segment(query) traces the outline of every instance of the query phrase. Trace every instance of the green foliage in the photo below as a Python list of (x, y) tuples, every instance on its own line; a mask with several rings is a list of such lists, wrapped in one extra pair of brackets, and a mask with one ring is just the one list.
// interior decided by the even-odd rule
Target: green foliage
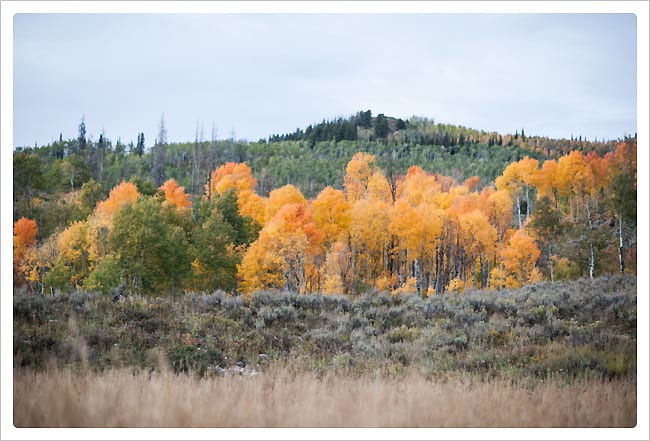
[[(70, 271), (48, 260), (39, 271), (49, 273), (47, 286), (52, 289), (63, 288), (62, 281), (66, 275), (69, 284), (83, 285), (89, 266), (95, 263), (97, 272), (85, 286), (105, 290), (122, 277), (131, 290), (172, 291), (187, 287), (202, 291), (218, 289), (233, 290), (235, 283), (235, 269), (246, 246), (256, 239), (261, 226), (239, 215), (235, 193), (227, 193), (213, 199), (211, 204), (202, 202), (203, 178), (225, 161), (245, 161), (257, 180), (256, 192), (262, 196), (289, 182), (298, 188), (308, 199), (316, 196), (327, 184), (341, 189), (346, 164), (355, 152), (364, 151), (375, 156), (377, 167), (384, 170), (391, 185), (415, 163), (428, 172), (449, 176), (460, 182), (474, 175), (478, 176), (482, 185), (487, 186), (502, 172), (505, 166), (526, 156), (539, 159), (553, 158), (570, 150), (605, 152), (614, 150), (616, 143), (556, 140), (532, 136), (505, 135), (435, 122), (428, 118), (412, 117), (405, 121), (367, 110), (350, 117), (320, 122), (292, 134), (272, 137), (268, 141), (255, 143), (231, 140), (166, 144), (164, 124), (162, 120), (156, 148), (144, 154), (144, 133), (138, 133), (138, 144), (127, 147), (118, 140), (115, 147), (103, 134), (96, 143), (86, 138), (81, 121), (78, 138), (58, 141), (48, 146), (16, 149), (14, 153), (14, 219), (25, 215), (39, 223), (39, 242), (63, 230), (73, 222), (85, 219), (110, 189), (123, 180), (134, 182), (142, 196), (156, 198), (159, 191), (154, 181), (171, 176), (189, 192), (194, 207), (186, 217), (169, 209), (156, 214), (165, 219), (161, 228), (135, 217), (155, 213), (142, 209), (131, 217), (132, 225), (123, 224), (127, 232), (111, 230), (115, 240), (104, 244), (105, 227), (100, 233), (99, 259), (107, 252), (118, 260), (118, 276), (110, 275), (113, 263), (85, 262)], [(531, 202), (533, 212), (527, 227), (535, 236), (543, 253), (537, 266), (546, 277), (553, 267), (556, 279), (574, 279), (591, 271), (597, 275), (612, 271), (617, 259), (622, 273), (636, 265), (636, 191), (632, 145), (637, 141), (628, 139), (629, 153), (622, 152), (610, 186), (605, 184), (586, 201), (560, 196), (556, 206), (543, 198)], [(372, 288), (372, 281), (357, 278), (349, 283), (351, 292), (364, 292)], [(481, 267), (480, 283), (485, 284), (487, 279)], [(567, 205), (575, 218), (567, 220)], [(162, 244), (152, 244), (160, 233)], [(166, 265), (180, 265), (173, 268), (161, 269)], [(177, 241), (173, 248), (168, 241)]]
[(72, 274), (72, 270), (62, 262), (58, 261), (43, 277), (43, 287), (46, 292), (49, 292), (53, 290), (61, 290), (67, 287)]
[(636, 222), (637, 214), (637, 199), (636, 182), (635, 177), (628, 173), (618, 173), (614, 175), (611, 187), (612, 191), (612, 196), (611, 201), (612, 207), (615, 212), (620, 213), (624, 220), (634, 222)]
[(115, 215), (113, 227), (108, 235), (108, 244), (113, 254), (118, 257), (118, 264), (121, 276), (128, 286), (150, 294), (162, 291), (179, 289), (189, 274), (191, 259), (190, 250), (186, 235), (178, 220), (176, 208), (161, 204), (159, 199), (142, 197), (133, 205), (126, 205)]
[(91, 214), (98, 202), (106, 198), (106, 194), (103, 192), (101, 184), (92, 179), (82, 184), (79, 195), (79, 204), (76, 208), (77, 212), (73, 218), (76, 220), (82, 220)]
[(194, 373), (203, 376), (207, 371), (225, 365), (225, 360), (221, 352), (217, 350), (209, 348), (204, 348), (193, 345), (177, 344), (168, 348), (167, 355), (169, 363), (174, 372)]
[(111, 255), (107, 255), (99, 261), (94, 269), (84, 281), (83, 286), (86, 289), (93, 291), (101, 291), (105, 293), (109, 291), (112, 288), (118, 286), (120, 279), (120, 273), (119, 260), (115, 257)]
[(158, 188), (155, 186), (154, 182), (149, 179), (138, 176), (134, 176), (128, 181), (134, 184), (137, 188), (139, 193), (143, 195), (149, 196), (153, 196), (158, 192)]
[(388, 123), (384, 114), (380, 114), (375, 118), (374, 131), (376, 138), (385, 138), (389, 134), (390, 130)]

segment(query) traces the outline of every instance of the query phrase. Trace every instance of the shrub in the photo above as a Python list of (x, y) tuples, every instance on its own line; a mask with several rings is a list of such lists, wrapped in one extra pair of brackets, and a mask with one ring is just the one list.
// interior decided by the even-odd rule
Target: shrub
[(167, 351), (168, 362), (174, 372), (195, 373), (201, 376), (205, 374), (208, 369), (216, 367), (225, 367), (225, 359), (222, 353), (216, 349), (199, 347), (192, 345), (179, 344), (170, 346)]

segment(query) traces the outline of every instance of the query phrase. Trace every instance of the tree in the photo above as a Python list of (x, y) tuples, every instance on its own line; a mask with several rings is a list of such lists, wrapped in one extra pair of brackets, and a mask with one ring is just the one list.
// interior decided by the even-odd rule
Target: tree
[(29, 248), (35, 245), (38, 232), (37, 223), (33, 220), (22, 217), (13, 223), (13, 272), (14, 284), (22, 284), (20, 268), (27, 252)]
[(98, 202), (102, 200), (105, 196), (102, 190), (102, 185), (92, 178), (83, 184), (78, 192), (78, 196), (75, 201), (72, 219), (77, 221), (84, 220), (93, 212)]
[(131, 205), (135, 203), (139, 195), (137, 187), (132, 183), (123, 181), (110, 191), (108, 199), (97, 203), (94, 213), (94, 216), (104, 225), (110, 227), (112, 218), (124, 205)]
[(373, 201), (380, 201), (388, 204), (392, 204), (393, 198), (393, 193), (390, 185), (388, 181), (380, 170), (376, 170), (368, 180), (367, 189), (367, 199)]
[(346, 172), (344, 178), (344, 187), (347, 199), (350, 203), (366, 197), (368, 182), (374, 171), (374, 167), (375, 155), (359, 152), (354, 154), (346, 167)]
[(192, 234), (193, 253), (192, 270), (192, 280), (191, 284), (193, 288), (202, 291), (214, 291), (215, 289), (232, 290), (236, 287), (236, 275), (237, 265), (240, 261), (241, 257), (234, 243), (234, 239), (236, 235), (235, 229), (228, 223), (217, 209), (213, 208), (207, 218), (195, 228)]
[(532, 215), (530, 226), (533, 230), (540, 246), (544, 248), (546, 256), (551, 281), (555, 280), (554, 266), (555, 246), (565, 229), (562, 215), (549, 197), (545, 195), (538, 199), (536, 203), (536, 207)]
[(258, 237), (259, 226), (247, 217), (241, 216), (238, 212), (236, 193), (232, 190), (223, 193), (210, 201), (202, 200), (197, 209), (197, 221), (192, 233), (193, 256), (192, 269), (192, 288), (207, 291), (216, 289), (233, 290), (236, 286), (236, 279), (237, 266), (250, 243)]
[(376, 137), (381, 139), (386, 137), (390, 132), (390, 128), (387, 120), (384, 114), (378, 114), (376, 118), (375, 117), (374, 132)]
[(636, 174), (636, 170), (623, 167), (619, 167), (612, 178), (608, 191), (610, 195), (609, 202), (609, 208), (618, 224), (617, 232), (619, 272), (624, 273), (626, 268), (625, 255), (625, 250), (631, 246), (636, 236), (637, 202)]
[(208, 200), (217, 195), (221, 195), (229, 191), (234, 190), (237, 197), (239, 212), (242, 216), (247, 216), (262, 226), (265, 222), (265, 208), (266, 200), (255, 193), (256, 180), (252, 175), (251, 169), (244, 163), (227, 162), (213, 171), (209, 176), (208, 181), (205, 186), (205, 195)]
[(371, 110), (364, 111), (362, 111), (358, 113), (358, 120), (357, 125), (364, 128), (370, 128), (372, 123), (372, 114)]
[(301, 192), (297, 188), (290, 184), (285, 185), (285, 186), (275, 189), (270, 192), (268, 200), (265, 205), (265, 223), (270, 219), (284, 206), (290, 204), (299, 204), (306, 208), (307, 202)]
[(349, 235), (350, 249), (354, 265), (355, 276), (360, 283), (372, 284), (377, 277), (387, 269), (389, 258), (388, 254), (390, 245), (389, 226), (390, 221), (389, 212), (389, 207), (386, 203), (379, 201), (370, 201), (366, 199), (360, 199), (352, 205), (350, 230)]
[(136, 154), (137, 156), (141, 158), (144, 153), (145, 147), (145, 140), (144, 133), (140, 132), (137, 137), (137, 143), (135, 147), (132, 151), (132, 153)]
[[(489, 222), (487, 216), (479, 210), (473, 210), (459, 216), (458, 220), (460, 231), (461, 243), (466, 261), (465, 265), (467, 269), (468, 276), (473, 276), (477, 278), (481, 289), (487, 285), (489, 276), (491, 259), (497, 237), (497, 231)], [(467, 277), (464, 281), (466, 286), (472, 286), (473, 278)]]
[(41, 191), (45, 188), (43, 164), (39, 157), (25, 152), (19, 152), (13, 154), (13, 181), (14, 219), (24, 216), (34, 217), (33, 198)]
[(536, 269), (535, 264), (541, 253), (536, 246), (534, 240), (524, 230), (520, 229), (514, 233), (501, 253), (506, 279), (512, 280), (508, 287), (519, 287), (527, 283), (538, 279), (539, 275)]
[(174, 207), (162, 205), (159, 199), (148, 197), (141, 197), (133, 204), (124, 204), (114, 215), (113, 226), (108, 235), (108, 243), (111, 254), (117, 257), (121, 276), (127, 286), (145, 294), (152, 294), (168, 291), (177, 291), (183, 286), (190, 273), (192, 259), (186, 233), (179, 223), (177, 211)]
[(82, 117), (81, 121), (78, 127), (77, 150), (83, 158), (86, 154), (87, 143), (86, 136), (86, 132), (85, 117)]
[(244, 294), (249, 294), (257, 290), (267, 288), (278, 289), (282, 288), (294, 292), (306, 292), (309, 288), (309, 273), (315, 273), (313, 258), (318, 252), (322, 236), (315, 228), (308, 211), (302, 204), (290, 204), (282, 207), (260, 232), (259, 238), (251, 244), (238, 267), (238, 274), (241, 280), (240, 289)]
[(546, 160), (533, 178), (533, 185), (535, 185), (537, 192), (537, 197), (540, 198), (546, 196), (550, 197), (556, 208), (559, 208), (559, 199), (560, 193), (557, 171), (557, 163), (552, 160)]
[(526, 219), (530, 214), (531, 207), (530, 198), (530, 186), (534, 183), (539, 161), (525, 157), (519, 161), (509, 164), (504, 170), (503, 174), (494, 181), (498, 190), (504, 190), (509, 192), (514, 199), (517, 212), (518, 227), (522, 229), (522, 197), (526, 204)]
[(164, 121), (164, 113), (161, 117), (159, 132), (156, 142), (153, 148), (153, 160), (151, 168), (151, 175), (155, 185), (158, 187), (163, 184), (166, 178), (166, 171), (165, 167), (166, 155), (167, 133)]
[(238, 210), (238, 202), (236, 193), (232, 191), (226, 191), (217, 198), (212, 201), (216, 210), (220, 213), (223, 218), (234, 230), (235, 234), (232, 239), (235, 246), (244, 248), (254, 241), (258, 236), (261, 226), (254, 221), (248, 216), (241, 215)]
[(319, 193), (317, 197), (311, 204), (312, 218), (316, 227), (323, 234), (323, 242), (326, 244), (331, 244), (340, 238), (348, 230), (351, 219), (350, 214), (350, 206), (341, 190), (336, 190), (329, 186), (327, 186)]
[(585, 162), (583, 155), (577, 151), (572, 151), (567, 155), (560, 157), (558, 161), (557, 174), (558, 193), (562, 197), (567, 198), (569, 208), (568, 213), (575, 221), (579, 213), (579, 205), (585, 196), (593, 192), (594, 188), (594, 178), (592, 170)]
[[(111, 288), (118, 286), (120, 282), (120, 274), (119, 261), (114, 255), (106, 255), (96, 265), (93, 270), (84, 281), (83, 284), (84, 289), (95, 291), (100, 291), (104, 293), (109, 292)], [(57, 284), (52, 278), (49, 284)]]
[(190, 196), (184, 191), (184, 187), (178, 185), (178, 183), (173, 179), (169, 179), (158, 189), (163, 192), (166, 201), (174, 206), (179, 209), (187, 208), (191, 207)]
[(88, 222), (74, 222), (58, 236), (57, 248), (58, 253), (56, 261), (59, 265), (63, 265), (69, 269), (70, 279), (66, 282), (71, 285), (81, 286), (83, 281), (87, 276), (90, 271), (90, 262), (89, 255), (90, 243), (88, 235)]

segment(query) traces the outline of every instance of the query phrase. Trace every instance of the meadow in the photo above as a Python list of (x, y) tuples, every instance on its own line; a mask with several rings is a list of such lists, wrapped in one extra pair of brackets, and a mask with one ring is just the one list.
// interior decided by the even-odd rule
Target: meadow
[(249, 297), (230, 296), (222, 292), (165, 298), (128, 296), (114, 301), (107, 295), (79, 292), (42, 296), (20, 291), (14, 292), (14, 425), (22, 427), (633, 427), (636, 423), (636, 278), (625, 275), (558, 283), (542, 282), (511, 290), (466, 290), (462, 294), (422, 297), (371, 292), (356, 297), (259, 292)]
[(18, 427), (143, 427), (220, 428), (241, 427), (287, 428), (332, 427), (457, 428), (490, 427), (633, 427), (636, 423), (636, 386), (631, 380), (582, 379), (566, 385), (561, 379), (552, 379), (532, 385), (498, 379), (483, 382), (467, 375), (431, 381), (415, 373), (396, 378), (368, 375), (353, 377), (337, 374), (316, 375), (308, 372), (293, 374), (280, 369), (248, 377), (237, 375), (203, 378), (170, 372), (134, 373), (128, 369), (78, 373), (67, 370), (15, 373), (14, 424)]

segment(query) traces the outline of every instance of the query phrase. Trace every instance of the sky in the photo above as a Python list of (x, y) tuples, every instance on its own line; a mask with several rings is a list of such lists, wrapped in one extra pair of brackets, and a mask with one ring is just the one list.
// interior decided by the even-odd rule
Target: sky
[(418, 115), (439, 122), (504, 133), (524, 129), (526, 134), (558, 138), (617, 139), (637, 132), (636, 15), (628, 14), (171, 14), (16, 14), (13, 19), (13, 146), (45, 145), (60, 138), (76, 138), (78, 126), (83, 117), (90, 137), (96, 141), (101, 133), (113, 141), (136, 142), (139, 131), (144, 133), (147, 147), (154, 143), (163, 116), (169, 142), (193, 141), (195, 137), (224, 139), (232, 137), (254, 141), (276, 133), (287, 133), (325, 119), (350, 116), (363, 109), (405, 119)]

